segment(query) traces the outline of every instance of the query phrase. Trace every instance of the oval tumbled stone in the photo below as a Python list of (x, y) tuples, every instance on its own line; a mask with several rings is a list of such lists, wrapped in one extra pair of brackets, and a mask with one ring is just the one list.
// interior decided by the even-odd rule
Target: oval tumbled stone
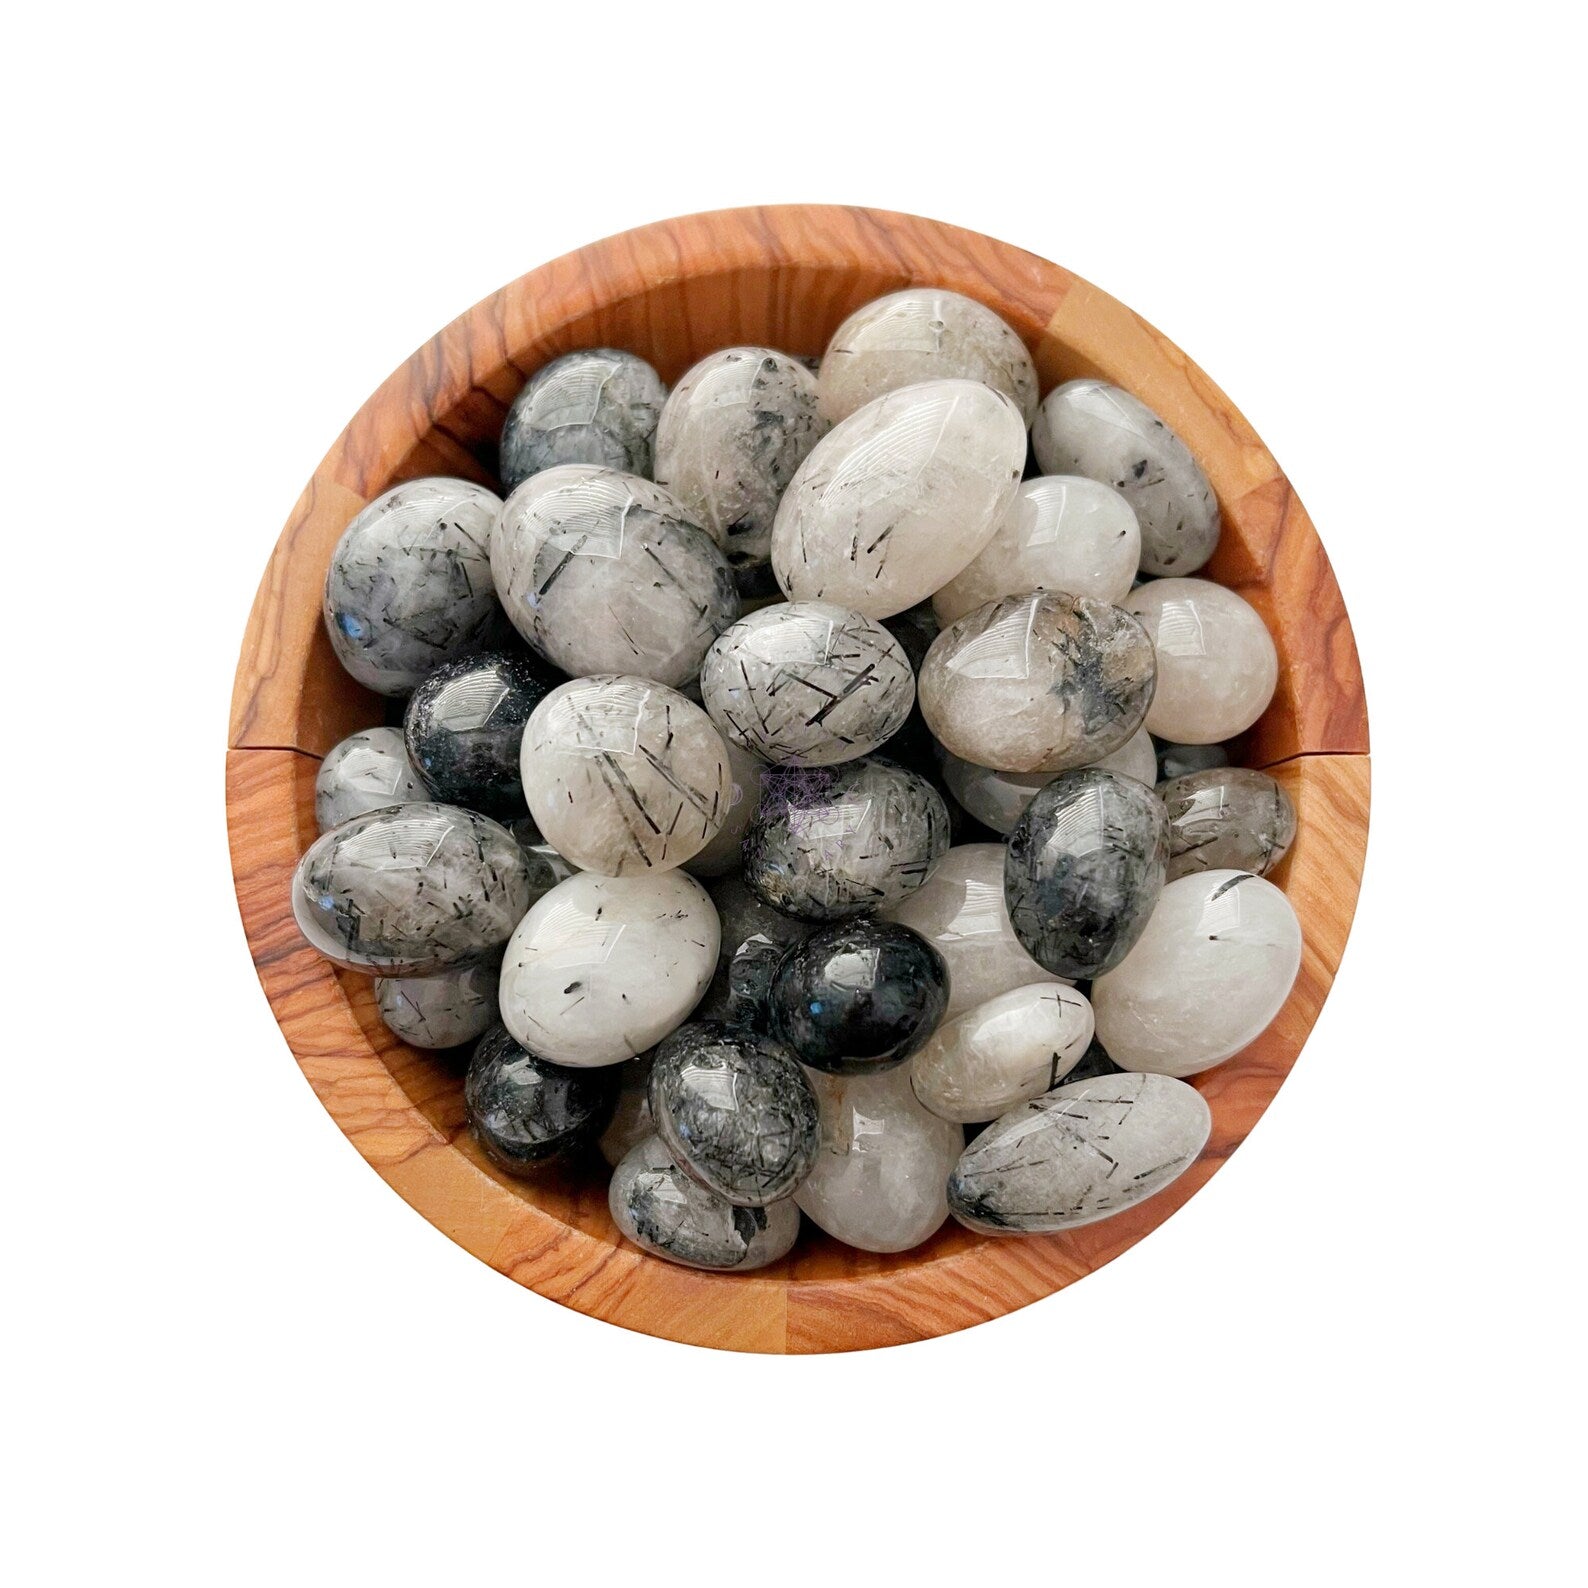
[(1261, 876), (1274, 868), (1288, 851), (1296, 832), (1296, 813), (1288, 795), (1272, 776), (1248, 768), (1220, 767), (1189, 774), (1161, 783), (1157, 791), (1166, 808), (1170, 824), (1169, 880), (1211, 869), (1233, 869)]
[(403, 803), (430, 801), (430, 795), (407, 756), (401, 729), (382, 725), (354, 733), (334, 746), (322, 762), (315, 781), (315, 811), (318, 830), (323, 833), (353, 816)]
[(513, 1174), (524, 1174), (596, 1140), (611, 1118), (621, 1082), (615, 1071), (566, 1068), (547, 1061), (524, 1049), (500, 1024), (481, 1037), (470, 1060), (464, 1087), (465, 1110), (473, 1133), (490, 1159)]
[(1161, 1191), (1195, 1162), (1211, 1132), (1211, 1113), (1199, 1093), (1189, 1085), (1162, 1075), (1106, 1075), (1061, 1086), (1013, 1109), (980, 1133), (962, 1154), (948, 1182), (948, 1202), (955, 1217), (970, 1229), (991, 1234), (1047, 1233), (1079, 1227), (1112, 1216)]
[(393, 1033), (414, 1046), (427, 1049), (445, 1049), (476, 1040), (496, 1022), (499, 966), (494, 960), (424, 977), (375, 978), (374, 991), (382, 1020)]

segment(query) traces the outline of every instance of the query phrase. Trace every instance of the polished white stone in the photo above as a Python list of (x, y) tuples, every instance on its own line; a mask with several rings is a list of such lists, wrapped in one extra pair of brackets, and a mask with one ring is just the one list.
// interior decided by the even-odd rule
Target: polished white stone
[(315, 781), (315, 813), (318, 830), (323, 833), (353, 816), (392, 805), (427, 800), (432, 798), (407, 757), (402, 729), (382, 725), (354, 733), (334, 746), (322, 762)]

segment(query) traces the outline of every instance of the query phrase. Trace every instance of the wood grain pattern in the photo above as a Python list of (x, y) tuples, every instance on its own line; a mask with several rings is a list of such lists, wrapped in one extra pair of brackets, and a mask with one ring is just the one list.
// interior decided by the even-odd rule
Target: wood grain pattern
[[(845, 1350), (923, 1339), (1015, 1310), (1098, 1268), (1169, 1217), (1243, 1140), (1295, 1060), (1339, 964), (1361, 877), (1368, 813), (1367, 713), (1351, 630), (1323, 549), (1288, 482), (1227, 397), (1161, 334), (1093, 286), (1023, 251), (937, 222), (864, 210), (803, 206), (691, 216), (608, 239), (532, 272), (453, 322), (380, 387), (326, 456), (283, 531), (250, 615), (234, 693), (226, 782), (233, 862), (244, 925), (267, 998), (312, 1088), (362, 1155), (436, 1227), (513, 1280), (594, 1317), (689, 1343), (769, 1353)], [(349, 732), (380, 720), (383, 706), (335, 665), (319, 619), (320, 588), (333, 543), (358, 507), (402, 479), (444, 472), (493, 483), (496, 432), (518, 386), (545, 359), (580, 346), (615, 344), (649, 357), (669, 381), (705, 352), (736, 343), (764, 343), (815, 354), (847, 312), (881, 293), (912, 282), (943, 284), (990, 302), (1027, 338), (1046, 388), (1075, 374), (1098, 373), (1131, 389), (1181, 432), (1209, 472), (1227, 521), (1212, 573), (1258, 605), (1277, 637), (1284, 672), (1276, 702), (1248, 738), (1246, 760), (1273, 768), (1298, 805), (1299, 837), (1279, 873), (1304, 925), (1303, 973), (1276, 1023), (1243, 1054), (1195, 1081), (1214, 1108), (1215, 1132), (1200, 1163), (1166, 1192), (1119, 1217), (1064, 1236), (999, 1241), (951, 1226), (918, 1251), (886, 1257), (857, 1253), (809, 1229), (789, 1259), (754, 1276), (709, 1276), (654, 1260), (619, 1240), (605, 1210), (604, 1172), (584, 1164), (528, 1184), (503, 1177), (478, 1152), (463, 1125), (460, 1075), (447, 1059), (406, 1047), (379, 1022), (368, 980), (334, 971), (301, 941), (287, 905), (290, 872), (314, 835), (311, 790), (318, 756)]]

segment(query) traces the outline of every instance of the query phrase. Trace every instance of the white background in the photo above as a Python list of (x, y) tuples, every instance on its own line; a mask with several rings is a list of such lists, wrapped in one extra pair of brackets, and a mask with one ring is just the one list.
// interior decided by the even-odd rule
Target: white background
[[(1565, 7), (1341, 7), (551, 6), (82, 7), (10, 24), (5, 118), (6, 772), (6, 1282), (5, 1553), (17, 1584), (487, 1581), (886, 1582), (1558, 1583), (1582, 1570), (1567, 1524), (1581, 1500), (1583, 1045), (1580, 974), (1583, 454), (1580, 92)], [(1238, 1157), (1165, 1228), (1078, 1288), (967, 1334), (886, 1352), (810, 1361), (731, 1357), (620, 1333), (525, 1293), (452, 1245), (382, 1186), (312, 1098), (271, 1019), (249, 965), (227, 874), (220, 779), (230, 678), (253, 586), (304, 479), (375, 384), (443, 323), (510, 278), (593, 237), (693, 209), (793, 200), (866, 203), (943, 217), (1026, 246), (1101, 284), (1168, 332), (1234, 396), (1297, 484), (1329, 546), (1361, 643), (1376, 748), (1372, 843), (1361, 912), (1338, 984), (1296, 1073)]]

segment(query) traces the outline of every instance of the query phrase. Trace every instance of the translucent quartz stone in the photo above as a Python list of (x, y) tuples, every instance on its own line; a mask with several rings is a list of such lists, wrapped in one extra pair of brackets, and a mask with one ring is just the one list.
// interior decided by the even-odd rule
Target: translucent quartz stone
[(1211, 1113), (1196, 1089), (1162, 1075), (1110, 1075), (1065, 1084), (1015, 1108), (978, 1135), (962, 1154), (949, 1181), (947, 1193), (952, 1214), (969, 1229), (991, 1234), (1049, 1233), (1079, 1227), (1112, 1216), (1161, 1191), (1196, 1161), (1211, 1132)]
[(408, 694), (435, 666), (488, 644), (501, 618), (488, 558), (493, 526), (502, 503), (491, 491), (467, 481), (430, 476), (401, 484), (371, 502), (355, 516), (333, 550), (324, 588), (323, 617), (332, 648), (344, 669), (363, 686), (388, 697)]
[(915, 700), (914, 672), (902, 646), (884, 626), (851, 610), (821, 601), (771, 604), (742, 618), (723, 633), (707, 652), (700, 679), (703, 704), (725, 735), (764, 760), (775, 764), (821, 766), (857, 759), (878, 748), (902, 727)]
[(909, 387), (876, 399), (835, 427), (811, 452), (780, 501), (772, 537), (772, 565), (781, 589), (792, 600), (826, 599), (878, 619), (897, 613), (932, 595), (973, 560), (993, 536), (1013, 502), (1025, 460), (1026, 439), (1019, 412), (1008, 399), (985, 385), (946, 379)]
[(518, 1042), (555, 1063), (582, 1068), (614, 1064), (645, 1052), (684, 1021), (708, 984), (719, 953), (719, 927), (715, 910), (700, 883), (678, 870), (614, 879), (583, 871), (556, 886), (531, 908), (513, 933), (504, 957), (499, 991), (501, 1017)]
[(1200, 745), (1186, 745), (1163, 741), (1155, 741), (1158, 768), (1156, 781), (1161, 782), (1209, 768), (1228, 766), (1231, 762), (1228, 747), (1220, 744)]
[(911, 1063), (910, 1073), (916, 1096), (926, 1108), (943, 1119), (964, 1123), (993, 1120), (1014, 1106), (1055, 1087), (1084, 1056), (1093, 1037), (1094, 1023), (1089, 1003), (1077, 990), (1061, 984), (1036, 983), (997, 996), (940, 1025)]
[(564, 464), (596, 465), (646, 477), (652, 473), (652, 441), (668, 390), (652, 366), (629, 352), (603, 348), (571, 352), (551, 361), (532, 376), (511, 406), (500, 439), (500, 475), (508, 491), (533, 474)]
[(744, 880), (763, 901), (790, 914), (819, 922), (859, 916), (898, 902), (922, 885), (949, 846), (949, 815), (941, 794), (919, 775), (878, 759), (863, 759), (831, 768), (769, 770), (763, 777), (761, 805), (745, 839)]
[(799, 1211), (791, 1199), (760, 1207), (737, 1207), (695, 1182), (672, 1162), (666, 1147), (654, 1134), (633, 1147), (616, 1168), (609, 1189), (609, 1211), (621, 1234), (647, 1252), (685, 1266), (709, 1270), (742, 1272), (766, 1266), (784, 1256), (793, 1247), (799, 1231)]
[(650, 482), (606, 469), (569, 466), (546, 470), (529, 478), (509, 496), (490, 541), (491, 569), (502, 604), (518, 633), (538, 652), (568, 675), (637, 674), (676, 687), (691, 683), (711, 642), (739, 616), (739, 597), (729, 565), (714, 539), (693, 521), (677, 500)]
[(609, 1166), (615, 1168), (634, 1146), (655, 1134), (649, 1107), (649, 1081), (652, 1059), (648, 1053), (603, 1073), (615, 1073), (619, 1079), (619, 1091), (611, 1120), (598, 1139), (598, 1147)]
[(1244, 872), (1219, 870), (1184, 877), (1166, 885), (1144, 933), (1121, 965), (1095, 982), (1091, 991), (1098, 1037), (1114, 1061), (1125, 1069), (1185, 1077), (1225, 1061), (1259, 1036), (1282, 1008), (1296, 979), (1301, 959), (1301, 930), (1286, 895), (1268, 882)]
[(524, 789), (533, 818), (551, 846), (580, 869), (618, 876), (671, 869), (698, 853), (720, 829), (728, 814), (732, 789), (726, 745), (705, 712), (676, 691), (643, 678), (610, 676), (576, 679), (553, 690), (535, 710), (523, 735), (521, 761)]
[(786, 1048), (769, 1037), (713, 1022), (691, 1022), (664, 1040), (656, 1050), (650, 1086), (651, 1115), (661, 1138), (676, 1163), (702, 1185), (736, 1205), (761, 1207), (790, 1195), (809, 1172), (819, 1143), (817, 1101), (803, 1070)]
[(906, 900), (881, 912), (881, 918), (909, 926), (934, 946), (948, 965), (950, 994), (944, 1018), (953, 1017), (997, 995), (1033, 983), (1062, 981), (1038, 965), (1020, 942), (1009, 919), (1004, 890), (1004, 844), (982, 843), (952, 847), (926, 884)]
[(819, 381), (821, 412), (836, 423), (885, 393), (927, 381), (955, 378), (984, 383), (1012, 400), (1028, 428), (1036, 414), (1039, 388), (1032, 358), (1017, 333), (996, 312), (970, 298), (942, 288), (914, 286), (874, 300), (852, 313), (833, 335), (821, 362)]
[(310, 945), (339, 967), (367, 973), (402, 977), (428, 975), (488, 959), (500, 950), (529, 905), (532, 887), (521, 847), (504, 828), (477, 813), (430, 802), (416, 802), (358, 815), (319, 837), (299, 861), (290, 894), (297, 924)]
[(315, 812), (318, 829), (323, 833), (353, 816), (394, 805), (430, 799), (428, 793), (407, 758), (400, 729), (382, 726), (356, 732), (333, 747), (322, 762), (315, 781)]
[(1296, 814), (1289, 796), (1273, 778), (1260, 771), (1223, 767), (1190, 774), (1159, 785), (1158, 792), (1165, 805), (1170, 823), (1169, 880), (1214, 868), (1247, 871), (1260, 876), (1273, 869), (1288, 851), (1296, 832)]
[(1189, 575), (1209, 560), (1218, 542), (1221, 526), (1218, 504), (1205, 474), (1179, 437), (1140, 401), (1119, 388), (1093, 377), (1063, 383), (1045, 398), (1031, 430), (1032, 449), (1044, 474), (1080, 474), (1111, 486), (1125, 496), (1137, 518), (1141, 536), (1141, 570), (1152, 575)]
[(1235, 592), (1206, 580), (1171, 578), (1151, 581), (1128, 596), (1124, 607), (1139, 618), (1153, 642), (1157, 660), (1158, 685), (1145, 719), (1149, 730), (1157, 737), (1185, 744), (1211, 744), (1232, 738), (1255, 723), (1273, 698), (1279, 673), (1275, 645), (1259, 614)]
[(1009, 836), (1005, 861), (1005, 892), (1014, 931), (1034, 958), (1047, 969), (1066, 978), (1091, 979), (1118, 965), (1141, 935), (1164, 883), (1170, 846), (1167, 812), (1154, 790), (1139, 781), (1095, 768), (1081, 768), (1061, 775), (1038, 792)]
[(435, 800), (466, 806), (498, 819), (520, 817), (526, 808), (520, 772), (520, 750), (524, 729), (532, 712), (558, 681), (537, 659), (495, 651), (447, 662), (427, 675), (410, 698), (404, 714), (403, 734), (409, 760)]
[(724, 735), (723, 742), (727, 754), (730, 784), (727, 811), (723, 824), (703, 848), (684, 862), (685, 868), (698, 877), (709, 878), (738, 872), (743, 862), (743, 843), (759, 807), (762, 774), (766, 765)]
[(935, 737), (953, 754), (981, 766), (1012, 772), (1060, 771), (1094, 762), (1122, 747), (1141, 726), (1153, 696), (1155, 673), (1153, 649), (1143, 625), (1117, 607), (1062, 593), (1038, 592), (990, 603), (961, 618), (937, 637), (921, 669), (917, 688), (923, 716)]
[(758, 899), (738, 876), (728, 876), (714, 882), (709, 891), (719, 915), (720, 945), (718, 966), (706, 994), (694, 1015), (698, 1019), (711, 1019), (764, 1032), (769, 1031), (768, 1002), (775, 973), (785, 951), (811, 934), (816, 924), (791, 917)]
[(1134, 512), (1122, 495), (1108, 486), (1081, 476), (1046, 476), (1023, 482), (1010, 511), (989, 543), (970, 564), (932, 597), (934, 613), (944, 627), (988, 601), (1041, 589), (1063, 591), (1118, 605), (1133, 587), (1140, 555), (1140, 535)]
[(552, 1160), (565, 1157), (596, 1139), (609, 1121), (619, 1089), (618, 1076), (610, 1071), (563, 1068), (527, 1051), (499, 1024), (481, 1039), (471, 1059), (464, 1085), (465, 1109), (472, 1131), (489, 1158), (513, 1174), (525, 1174)]
[(445, 1049), (476, 1040), (496, 1022), (499, 968), (495, 960), (421, 978), (377, 978), (373, 985), (382, 1020), (393, 1033), (417, 1048)]
[(840, 1077), (807, 1071), (820, 1106), (821, 1144), (812, 1170), (795, 1195), (796, 1204), (812, 1222), (839, 1241), (861, 1250), (882, 1253), (909, 1250), (930, 1238), (948, 1218), (945, 1183), (963, 1147), (962, 1127), (934, 1115), (922, 1106), (911, 1089), (908, 1066), (871, 1076)]
[(776, 505), (802, 462), (829, 426), (817, 413), (817, 382), (811, 371), (785, 354), (759, 347), (736, 347), (715, 352), (692, 367), (678, 382), (663, 408), (656, 435), (654, 480), (681, 501), (694, 519), (718, 540), (736, 570), (768, 562)]

